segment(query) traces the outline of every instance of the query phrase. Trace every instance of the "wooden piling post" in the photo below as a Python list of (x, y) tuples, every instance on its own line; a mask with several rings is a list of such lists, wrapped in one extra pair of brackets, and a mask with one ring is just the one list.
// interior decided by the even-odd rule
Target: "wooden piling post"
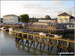
[(33, 48), (35, 48), (35, 40), (33, 43)]
[(41, 46), (42, 46), (40, 42), (40, 49), (41, 51)]
[[(49, 37), (49, 44), (52, 45), (51, 39)], [(53, 47), (54, 46), (51, 46), (50, 51), (52, 51)]]
[[(28, 39), (27, 46), (29, 46), (29, 39)], [(27, 39), (29, 36), (29, 34), (27, 32)]]
[(45, 47), (45, 43), (43, 46), (43, 51)]
[(50, 49), (48, 44), (48, 46), (48, 54)]
[(60, 46), (59, 48), (60, 43), (59, 45), (59, 40), (57, 40), (56, 52), (57, 51), (58, 53)]
[(38, 41), (36, 47), (37, 48), (39, 44), (39, 43)]
[(70, 51), (70, 47), (69, 38), (67, 41), (67, 51)]
[(38, 36), (40, 37), (40, 51), (42, 47), (42, 45), (41, 40), (42, 42), (42, 36)]
[[(33, 48), (35, 48), (35, 41), (33, 40)], [(33, 35), (33, 39), (34, 39), (34, 33)]]
[(31, 47), (33, 43), (33, 42), (32, 40), (30, 46)]

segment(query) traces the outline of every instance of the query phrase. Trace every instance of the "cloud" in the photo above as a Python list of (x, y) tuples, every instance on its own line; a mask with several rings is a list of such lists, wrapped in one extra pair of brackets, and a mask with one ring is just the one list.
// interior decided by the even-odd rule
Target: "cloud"
[[(24, 4), (23, 7), (25, 10), (31, 12), (31, 14), (38, 15), (40, 16), (38, 17), (44, 17), (46, 14), (48, 14), (53, 17), (54, 17), (53, 13), (59, 14), (58, 13), (59, 10), (56, 8), (56, 4), (58, 7), (61, 3), (61, 1), (56, 2), (58, 1), (44, 1), (46, 2), (42, 2), (39, 4), (40, 3), (36, 4), (32, 3), (34, 4)], [(56, 16), (55, 15), (55, 17), (56, 17)], [(43, 16), (43, 15), (44, 15), (44, 16)]]
[[(67, 10), (69, 8), (73, 6), (68, 6), (68, 4), (65, 6), (64, 3), (65, 5), (64, 1), (3, 1), (1, 4), (1, 15), (10, 14), (18, 14), (16, 15), (25, 14), (29, 14), (30, 17), (34, 17), (32, 16), (37, 17), (45, 17), (46, 14), (47, 16), (47, 14), (54, 18), (55, 17), (57, 17), (59, 11), (63, 11), (63, 12)], [(67, 0), (66, 3), (68, 3), (68, 2)], [(66, 8), (66, 6), (67, 6), (67, 7)]]

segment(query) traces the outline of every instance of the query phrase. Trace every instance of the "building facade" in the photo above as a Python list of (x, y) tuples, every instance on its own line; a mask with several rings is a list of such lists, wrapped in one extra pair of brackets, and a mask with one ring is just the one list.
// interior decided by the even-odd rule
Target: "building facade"
[(74, 17), (70, 14), (64, 12), (64, 13), (59, 14), (58, 17), (57, 22), (60, 23), (75, 23), (75, 17)]
[(32, 17), (34, 18), (29, 18), (30, 20), (30, 22), (37, 22), (38, 20), (39, 19)]
[(75, 24), (71, 24), (73, 23), (69, 24), (65, 27), (70, 30), (70, 29), (73, 30), (75, 29)]
[(10, 23), (8, 24), (13, 23), (18, 23), (18, 16), (14, 15), (6, 15), (4, 16), (3, 17), (3, 23)]
[(49, 20), (40, 20), (37, 22), (41, 22), (50, 23), (56, 23), (57, 22), (56, 19), (53, 19)]

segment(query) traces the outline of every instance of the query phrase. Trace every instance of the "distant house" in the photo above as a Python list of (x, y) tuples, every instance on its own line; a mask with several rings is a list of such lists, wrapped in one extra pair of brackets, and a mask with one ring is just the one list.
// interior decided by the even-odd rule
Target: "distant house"
[(38, 22), (34, 22), (33, 25), (37, 27), (45, 27), (45, 28), (49, 26), (49, 24), (54, 23), (56, 23), (56, 19), (52, 19), (50, 20), (38, 20)]
[(7, 15), (3, 16), (3, 23), (18, 23), (18, 16), (11, 14), (9, 15)]
[(48, 23), (42, 22), (34, 22), (33, 25), (38, 26), (48, 26)]
[(72, 29), (70, 30), (75, 29), (75, 24), (71, 24), (73, 23), (69, 24), (65, 27), (68, 29)]
[(38, 20), (39, 19), (32, 17), (34, 18), (30, 18), (30, 22), (37, 22)]
[(75, 23), (75, 18), (69, 13), (64, 12), (64, 13), (59, 14), (57, 20), (58, 23)]
[(71, 16), (70, 17), (70, 23), (75, 23), (75, 17)]
[(39, 22), (51, 23), (56, 23), (57, 22), (56, 19), (52, 19), (50, 20), (39, 20)]

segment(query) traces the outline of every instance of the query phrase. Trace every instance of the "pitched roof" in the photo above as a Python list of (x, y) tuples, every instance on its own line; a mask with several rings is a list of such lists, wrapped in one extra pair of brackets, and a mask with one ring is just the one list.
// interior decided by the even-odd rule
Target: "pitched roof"
[(70, 16), (70, 15), (64, 12), (64, 13), (57, 15), (60, 16)]
[(16, 16), (18, 15), (10, 14), (8, 15), (6, 15), (3, 17), (8, 16)]
[(70, 19), (75, 19), (75, 17), (71, 16), (70, 15)]

